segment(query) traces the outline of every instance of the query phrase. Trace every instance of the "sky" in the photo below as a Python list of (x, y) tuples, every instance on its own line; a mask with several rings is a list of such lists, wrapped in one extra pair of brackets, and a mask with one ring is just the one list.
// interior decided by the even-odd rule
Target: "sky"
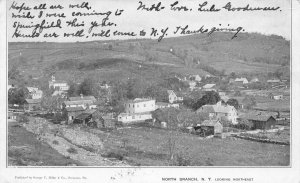
[[(18, 14), (17, 10), (9, 9), (14, 1), (10, 0), (7, 3), (7, 17), (8, 41), (12, 42), (23, 41), (38, 41), (61, 42), (91, 41), (95, 40), (116, 39), (127, 39), (133, 37), (125, 36), (114, 36), (109, 38), (97, 37), (93, 37), (87, 33), (92, 21), (101, 22), (104, 16), (74, 17), (71, 16), (72, 12), (87, 12), (91, 13), (94, 9), (97, 12), (103, 12), (112, 11), (113, 13), (118, 9), (124, 10), (120, 16), (111, 15), (109, 19), (117, 25), (110, 27), (112, 33), (116, 30), (124, 32), (134, 32), (138, 33), (142, 30), (145, 30), (147, 34), (144, 38), (149, 38), (151, 28), (155, 28), (159, 30), (168, 27), (168, 34), (166, 37), (180, 36), (173, 34), (177, 26), (182, 26), (189, 25), (190, 30), (195, 30), (203, 26), (206, 28), (217, 27), (230, 27), (235, 28), (240, 26), (247, 32), (256, 32), (269, 35), (272, 34), (280, 35), (289, 40), (291, 29), (291, 11), (290, 0), (230, 0), (231, 4), (235, 7), (243, 7), (249, 4), (253, 7), (265, 7), (267, 6), (280, 7), (280, 11), (269, 11), (265, 12), (261, 11), (233, 12), (229, 12), (225, 10), (218, 12), (197, 12), (198, 4), (206, 2), (203, 0), (178, 0), (179, 5), (184, 5), (193, 10), (185, 12), (181, 11), (177, 12), (170, 10), (170, 5), (177, 0), (165, 0), (161, 3), (166, 8), (158, 12), (153, 11), (149, 12), (136, 9), (140, 5), (139, 0), (92, 0), (86, 1), (76, 0), (69, 1), (47, 0), (29, 0), (17, 1), (18, 5), (25, 3), (25, 5), (32, 7), (41, 3), (47, 3), (47, 6), (60, 4), (65, 8), (62, 10), (44, 10), (43, 15), (46, 13), (64, 13), (67, 17), (62, 20), (62, 29), (54, 28), (51, 30), (44, 30), (43, 33), (50, 33), (54, 32), (60, 35), (58, 38), (45, 38), (41, 36), (37, 38), (12, 38), (15, 29), (13, 27), (14, 22), (20, 22), (21, 24), (32, 25), (39, 23), (44, 19), (38, 18), (31, 19), (19, 18), (12, 18), (12, 13)], [(85, 21), (84, 31), (86, 36), (79, 38), (68, 38), (61, 36), (65, 33), (73, 33), (82, 28), (71, 28), (66, 26), (66, 22), (74, 19), (77, 18), (79, 22)], [(69, 4), (80, 4), (87, 1), (92, 8), (89, 10), (85, 9), (72, 9), (68, 8)], [(222, 7), (230, 1), (223, 0), (209, 0), (207, 6), (209, 7), (214, 4), (218, 7)], [(109, 27), (97, 27), (93, 28), (93, 33), (99, 33), (103, 30), (107, 30)], [(156, 0), (146, 0), (142, 3), (149, 5), (160, 2)], [(23, 34), (30, 34), (33, 29), (20, 29)], [(38, 15), (40, 10), (31, 10), (31, 15)], [(55, 21), (56, 23), (57, 18), (47, 18), (46, 21)], [(23, 10), (20, 14), (29, 12)]]

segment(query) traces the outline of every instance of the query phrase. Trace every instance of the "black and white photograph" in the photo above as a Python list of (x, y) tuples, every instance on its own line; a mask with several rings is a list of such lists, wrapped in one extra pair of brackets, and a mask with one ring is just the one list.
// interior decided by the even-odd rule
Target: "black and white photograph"
[[(3, 33), (1, 40), (6, 49), (1, 49), (2, 66), (1, 89), (3, 96), (1, 103), (2, 126), (5, 140), (1, 138), (5, 168), (11, 170), (52, 169), (70, 170), (95, 168), (99, 172), (108, 168), (119, 170), (126, 167), (129, 172), (116, 174), (110, 177), (110, 181), (121, 182), (123, 174), (134, 177), (135, 168), (146, 172), (148, 168), (162, 168), (170, 172), (180, 170), (184, 172), (193, 171), (193, 176), (180, 176), (180, 173), (157, 178), (159, 182), (260, 182), (253, 178), (259, 174), (217, 176), (196, 174), (197, 170), (234, 169), (244, 173), (257, 167), (259, 172), (272, 169), (290, 171), (299, 166), (299, 153), (294, 150), (299, 147), (299, 141), (295, 138), (300, 129), (294, 126), (298, 119), (293, 117), (297, 111), (296, 92), (293, 92), (297, 79), (293, 74), (300, 70), (292, 64), (300, 59), (292, 56), (298, 49), (293, 47), (293, 18), (293, 11), (299, 10), (300, 2), (295, 0), (209, 0), (205, 1), (193, 0), (99, 0), (74, 0), (68, 1), (46, 0), (5, 0), (0, 3), (6, 11), (4, 21), (1, 25)], [(14, 176), (5, 180), (9, 182), (70, 182), (74, 181), (86, 182), (85, 177), (75, 174), (64, 177), (28, 176)], [(285, 182), (300, 182), (299, 176)]]

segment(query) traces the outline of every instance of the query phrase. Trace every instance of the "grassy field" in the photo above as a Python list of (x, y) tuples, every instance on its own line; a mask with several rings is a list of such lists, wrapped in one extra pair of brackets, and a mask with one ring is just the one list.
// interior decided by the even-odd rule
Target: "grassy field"
[(79, 166), (84, 164), (77, 161), (72, 160), (60, 154), (55, 150), (50, 147), (49, 145), (38, 140), (35, 135), (29, 132), (17, 123), (9, 123), (8, 130), (8, 166), (62, 166), (75, 165)]
[[(284, 146), (254, 142), (250, 141), (232, 138), (220, 139), (200, 139), (198, 136), (182, 133), (173, 138), (176, 139), (175, 151), (182, 160), (186, 161), (186, 165), (193, 166), (285, 166), (289, 165), (289, 146)], [(168, 141), (169, 131), (162, 129), (143, 127), (134, 127), (130, 128), (126, 128), (113, 131), (107, 134), (97, 134), (104, 139), (105, 152), (103, 156), (122, 158), (134, 165), (151, 166), (159, 166), (178, 165), (179, 162), (169, 161)]]

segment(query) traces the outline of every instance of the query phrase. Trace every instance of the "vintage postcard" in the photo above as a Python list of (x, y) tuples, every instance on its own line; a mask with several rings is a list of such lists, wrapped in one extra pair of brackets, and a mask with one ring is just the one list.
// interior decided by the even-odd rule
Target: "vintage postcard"
[(297, 109), (299, 105), (299, 82), (298, 78), (299, 68), (297, 51), (299, 27), (298, 18), (300, 3), (296, 0), (200, 0), (123, 0), (75, 0), (67, 1), (45, 0), (1, 0), (1, 97), (1, 165), (0, 182), (15, 183), (32, 183), (141, 182), (233, 182), (237, 183), (252, 182), (300, 182), (299, 129)]

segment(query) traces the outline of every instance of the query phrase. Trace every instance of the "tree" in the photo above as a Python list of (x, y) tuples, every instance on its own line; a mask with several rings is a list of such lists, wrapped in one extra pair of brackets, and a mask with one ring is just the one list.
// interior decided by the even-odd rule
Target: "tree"
[(23, 87), (19, 88), (11, 88), (8, 92), (8, 103), (11, 104), (15, 104), (22, 105), (24, 104), (26, 99), (28, 98), (29, 92), (27, 88)]
[(88, 77), (86, 78), (85, 78), (83, 82), (79, 85), (78, 92), (78, 94), (82, 94), (87, 96), (89, 95), (93, 95), (95, 90), (94, 91), (95, 82), (93, 78)]
[(77, 93), (76, 89), (77, 91), (76, 84), (73, 82), (69, 82), (69, 86), (68, 95), (69, 97), (73, 97), (76, 96), (76, 91)]
[(59, 96), (44, 96), (41, 101), (41, 107), (47, 111), (49, 113), (55, 113), (60, 111), (63, 103), (65, 99), (64, 99)]
[(236, 108), (237, 110), (239, 106), (239, 105), (238, 101), (236, 99), (232, 99), (232, 98), (228, 100), (226, 104), (227, 104)]
[(221, 100), (221, 99), (218, 93), (214, 91), (209, 91), (201, 98), (193, 105), (193, 109), (196, 110), (203, 106), (203, 105), (210, 104), (212, 105), (215, 104)]
[(12, 80), (16, 80), (20, 78), (20, 73), (17, 67), (17, 66), (14, 65), (8, 72), (8, 79)]

